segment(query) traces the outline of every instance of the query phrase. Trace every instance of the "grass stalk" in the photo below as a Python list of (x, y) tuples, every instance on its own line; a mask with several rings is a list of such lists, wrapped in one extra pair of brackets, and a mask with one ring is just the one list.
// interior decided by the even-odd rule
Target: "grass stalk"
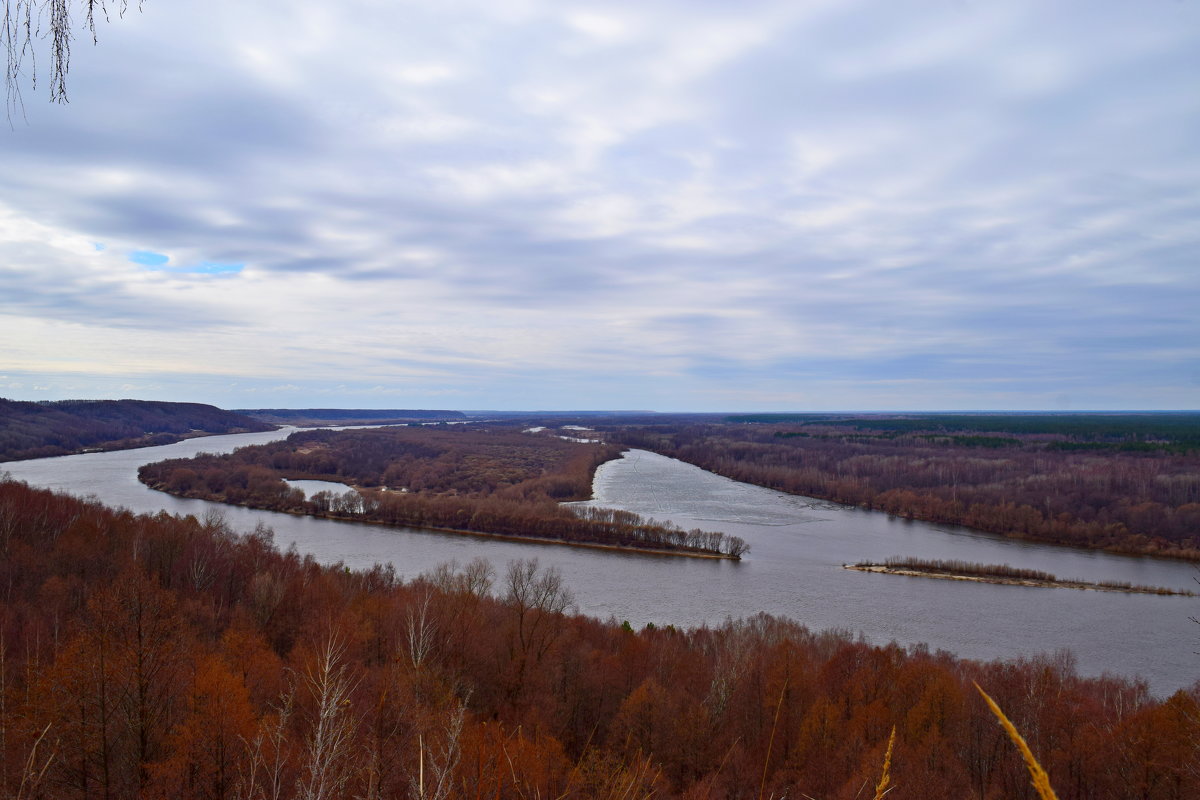
[(1020, 751), (1030, 773), (1033, 786), (1042, 800), (1059, 800), (1050, 783), (1049, 776), (1036, 759), (1025, 740), (997, 704), (976, 682), (975, 686), (999, 721), (1004, 730)]
[(895, 726), (893, 726), (886, 751), (881, 777), (876, 787), (875, 791), (874, 800), (883, 800), (884, 796), (890, 791), (889, 787), (891, 782), (890, 772), (893, 750), (895, 742), (896, 732)]

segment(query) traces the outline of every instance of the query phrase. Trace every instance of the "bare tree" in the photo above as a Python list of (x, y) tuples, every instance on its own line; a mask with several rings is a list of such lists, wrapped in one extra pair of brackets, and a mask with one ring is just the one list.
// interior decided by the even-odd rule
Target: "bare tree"
[(306, 744), (306, 761), (298, 795), (301, 800), (323, 800), (345, 796), (345, 789), (352, 776), (351, 751), (357, 722), (350, 708), (352, 694), (357, 684), (345, 662), (345, 647), (339, 636), (331, 633), (315, 655), (314, 661), (305, 673), (303, 683), (315, 702), (312, 725)]
[(234, 793), (235, 800), (282, 800), (285, 796), (285, 777), (288, 771), (287, 730), (293, 709), (294, 689), (290, 689), (281, 696), (273, 713), (260, 720), (259, 727), (253, 741), (244, 741), (251, 756), (242, 769)]
[(414, 796), (420, 800), (446, 800), (452, 792), (454, 773), (461, 755), (460, 741), (466, 710), (465, 702), (455, 701), (454, 705), (443, 712), (440, 724), (433, 730), (421, 732), (419, 736), (419, 765), (417, 774), (410, 777), (410, 787)]
[(3, 0), (3, 17), (0, 21), (0, 45), (6, 50), (6, 110), (9, 115), (23, 108), (20, 87), (28, 64), (28, 79), (36, 90), (38, 79), (38, 51), (44, 47), (48, 61), (50, 98), (52, 102), (67, 103), (67, 76), (70, 65), (71, 47), (79, 17), (83, 19), (82, 26), (96, 43), (96, 17), (109, 19), (110, 9), (122, 17), (128, 8), (129, 0)]
[(495, 577), (495, 571), (490, 562), (478, 556), (460, 570), (458, 562), (454, 560), (437, 565), (434, 570), (428, 573), (423, 573), (420, 577), (439, 590), (450, 595), (461, 594), (482, 597), (490, 593)]
[(406, 632), (409, 659), (414, 669), (419, 670), (425, 661), (434, 650), (436, 638), (436, 626), (429, 614), (432, 595), (428, 590), (414, 608), (409, 608)]
[(512, 669), (511, 696), (516, 697), (522, 692), (530, 669), (538, 664), (562, 633), (563, 629), (560, 618), (574, 603), (573, 594), (565, 584), (560, 572), (555, 568), (540, 569), (537, 559), (509, 561), (505, 582), (505, 603), (512, 620), (512, 628), (508, 650)]

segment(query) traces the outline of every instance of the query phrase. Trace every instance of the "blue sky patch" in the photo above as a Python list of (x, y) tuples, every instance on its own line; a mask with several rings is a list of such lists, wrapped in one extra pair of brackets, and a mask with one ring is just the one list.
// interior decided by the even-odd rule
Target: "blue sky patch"
[(170, 260), (169, 256), (151, 251), (146, 250), (132, 251), (128, 256), (128, 260), (133, 263), (152, 268), (165, 266)]
[(241, 272), (244, 268), (244, 264), (233, 264), (213, 262), (203, 262), (191, 267), (181, 268), (174, 271), (181, 272), (215, 275), (236, 274)]
[(128, 260), (142, 266), (147, 270), (166, 272), (177, 274), (230, 275), (240, 273), (244, 268), (244, 264), (238, 263), (226, 263), (206, 261), (186, 266), (167, 266), (170, 260), (169, 256), (151, 251), (143, 250), (130, 253)]
[[(77, 363), (81, 335), (107, 344), (91, 385), (78, 373), (24, 379), (23, 399), (42, 399), (34, 383), (129, 396), (111, 377), (118, 365), (158, 363), (116, 347), (134, 325), (164, 350), (187, 352), (192, 377), (155, 378), (153, 399), (220, 401), (235, 407), (374, 405), (377, 384), (407, 403), (474, 408), (622, 408), (691, 411), (966, 409), (1171, 409), (1200, 407), (1200, 198), (1195, 75), (1200, 74), (1200, 3), (1058, 2), (952, 3), (635, 3), (570, 4), (528, 0), (517, 17), (478, 0), (450, 21), (433, 5), (374, 4), (371, 27), (343, 15), (298, 51), (293, 28), (226, 2), (214, 14), (156, 13), (155, 33), (126, 46), (66, 114), (38, 115), (35, 135), (6, 135), (0, 185), (4, 214), (30, 221), (29, 233), (0, 242), (0, 265), (44, 262), (44, 268), (0, 269), (0, 297), (30, 320), (70, 320), (22, 343), (22, 360), (44, 365)], [(260, 63), (224, 57), (231, 23), (285, 75), (330, 75), (346, 108), (380, 109), (381, 114), (330, 114), (328, 97), (288, 81), (263, 81)], [(128, 103), (165, 40), (177, 48), (206, 91), (166, 93), (156, 103)], [(374, 59), (345, 59), (346, 36), (363, 52), (393, 52), (399, 29), (406, 58), (383, 86)], [(256, 289), (288, 312), (264, 314), (254, 303), (226, 302), (251, 263)], [(227, 391), (212, 376), (270, 374), (270, 384)], [(290, 0), (297, 19), (328, 6), (315, 0)], [(46, 173), (96, 175), (64, 188)]]

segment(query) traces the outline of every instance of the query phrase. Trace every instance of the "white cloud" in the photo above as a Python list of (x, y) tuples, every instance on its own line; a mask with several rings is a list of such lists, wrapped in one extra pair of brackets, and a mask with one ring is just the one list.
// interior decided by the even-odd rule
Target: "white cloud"
[[(1135, 9), (1121, 3), (893, 5), (757, 2), (732, 8), (710, 3), (454, 3), (439, 5), (216, 0), (204, 9), (160, 3), (102, 30), (99, 47), (80, 49), (71, 107), (30, 106), (29, 125), (9, 132), (0, 197), (0, 337), (12, 342), (0, 364), (26, 386), (50, 384), (37, 375), (151, 376), (160, 371), (294, 386), (289, 398), (352, 373), (367, 391), (435, 391), (499, 407), (587, 364), (597, 383), (579, 383), (579, 406), (603, 379), (630, 392), (626, 405), (652, 405), (668, 376), (723, 408), (812, 401), (822, 384), (849, 406), (870, 407), (867, 394), (902, 370), (928, 371), (897, 396), (1001, 400), (1027, 408), (1056, 395), (1053, 376), (1061, 365), (1093, 367), (1095, 396), (1154, 406), (1148, 388), (1194, 372), (1179, 341), (1197, 341), (1200, 155), (1194, 138), (1200, 46), (1195, 3)], [(236, 277), (146, 271), (124, 260), (135, 249), (170, 254), (172, 265), (246, 264)], [(1160, 371), (1152, 382), (1127, 365), (1141, 354)], [(1014, 388), (972, 395), (988, 379)], [(1195, 385), (1163, 393), (1176, 405)]]
[(417, 63), (398, 66), (391, 71), (391, 75), (397, 80), (404, 83), (422, 86), (442, 83), (456, 77), (456, 70), (452, 66), (441, 63)]
[(629, 21), (618, 16), (607, 13), (590, 10), (572, 10), (565, 17), (566, 24), (572, 29), (605, 44), (609, 44), (627, 39), (631, 33), (631, 25)]

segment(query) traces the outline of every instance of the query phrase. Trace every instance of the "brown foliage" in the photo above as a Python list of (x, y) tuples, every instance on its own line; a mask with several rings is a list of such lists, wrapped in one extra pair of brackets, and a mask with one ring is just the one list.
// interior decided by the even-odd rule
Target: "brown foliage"
[(271, 430), (273, 426), (237, 413), (202, 404), (131, 400), (71, 400), (52, 402), (23, 402), (0, 398), (0, 462), (53, 456), (89, 450), (112, 450), (169, 444), (194, 435)]
[(1107, 447), (1041, 434), (942, 436), (920, 431), (901, 434), (865, 434), (849, 421), (839, 428), (826, 425), (700, 425), (616, 429), (608, 435), (628, 445), (647, 448), (738, 480), (797, 494), (878, 510), (903, 517), (964, 526), (1003, 535), (1069, 545), (1200, 560), (1200, 458), (1195, 447), (1159, 445), (1137, 441)]
[[(223, 456), (203, 454), (191, 459), (174, 459), (144, 466), (138, 471), (141, 482), (171, 493), (267, 509), (403, 526), (483, 533), (638, 549), (681, 551), (738, 558), (749, 550), (743, 539), (715, 532), (689, 531), (613, 509), (563, 506), (562, 501), (590, 498), (593, 473), (600, 464), (619, 455), (621, 448), (595, 443), (569, 442), (557, 437), (461, 427), (445, 430), (421, 426), (337, 431), (320, 430), (294, 434), (284, 441), (244, 448)], [(348, 483), (345, 494), (321, 492), (308, 499), (285, 483), (285, 479), (313, 479)]]
[[(448, 565), (412, 583), (399, 582), (386, 568), (352, 573), (273, 549), (264, 531), (238, 537), (214, 520), (136, 516), (9, 482), (0, 484), (0, 522), (11, 530), (0, 609), (0, 798), (419, 798), (648, 798), (869, 797), (878, 784), (894, 728), (887, 798), (1030, 796), (1026, 766), (971, 685), (986, 685), (1050, 775), (1060, 798), (1139, 797), (1178, 800), (1200, 794), (1200, 691), (1154, 700), (1137, 682), (1078, 678), (1063, 655), (983, 664), (897, 647), (874, 647), (766, 615), (687, 632), (668, 628), (638, 631), (568, 614), (568, 590), (554, 573), (530, 562), (514, 562), (497, 582), (487, 564)], [(210, 565), (207, 580), (193, 580), (198, 557)]]

